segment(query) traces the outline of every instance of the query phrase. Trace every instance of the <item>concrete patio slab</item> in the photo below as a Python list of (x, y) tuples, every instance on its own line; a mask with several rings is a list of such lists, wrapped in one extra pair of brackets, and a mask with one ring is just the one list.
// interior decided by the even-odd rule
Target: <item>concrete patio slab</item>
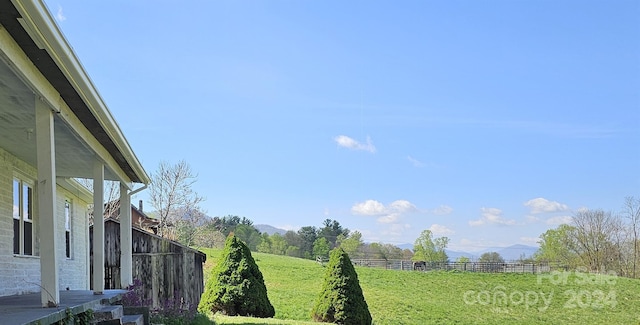
[(60, 291), (60, 304), (58, 307), (46, 308), (41, 307), (41, 297), (40, 293), (0, 297), (0, 324), (14, 325), (27, 324), (38, 324), (45, 325), (54, 323), (66, 317), (68, 308), (73, 314), (78, 314), (91, 309), (95, 310), (102, 304), (111, 304), (120, 300), (122, 295), (127, 291), (123, 290), (107, 290), (101, 295), (94, 295), (93, 291), (75, 290), (69, 291)]

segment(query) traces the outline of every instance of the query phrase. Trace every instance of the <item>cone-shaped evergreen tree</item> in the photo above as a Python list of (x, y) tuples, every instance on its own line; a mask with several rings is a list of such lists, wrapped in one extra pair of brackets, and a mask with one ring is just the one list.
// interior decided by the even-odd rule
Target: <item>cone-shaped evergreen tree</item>
[(198, 307), (201, 312), (219, 312), (223, 314), (235, 316), (271, 317), (275, 316), (275, 311), (267, 296), (267, 291), (263, 277), (248, 248), (241, 240), (231, 234), (226, 240), (224, 249), (216, 267), (212, 269), (209, 279), (206, 284), (205, 289)]
[(339, 324), (360, 325), (370, 325), (372, 322), (372, 318), (362, 292), (355, 269), (350, 260), (347, 253), (341, 248), (336, 248), (331, 252), (321, 292), (312, 311), (312, 316), (314, 320), (324, 322), (330, 322)]

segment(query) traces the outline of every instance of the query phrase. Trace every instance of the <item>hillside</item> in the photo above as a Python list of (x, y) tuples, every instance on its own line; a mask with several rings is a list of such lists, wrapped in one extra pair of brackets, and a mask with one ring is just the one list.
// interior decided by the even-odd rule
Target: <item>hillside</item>
[[(358, 276), (371, 312), (376, 324), (441, 324), (458, 323), (493, 324), (497, 323), (514, 324), (564, 324), (597, 323), (624, 324), (637, 323), (640, 318), (640, 281), (623, 278), (589, 275), (571, 272), (537, 276), (530, 274), (497, 274), (438, 272), (394, 271), (357, 267)], [(314, 261), (266, 254), (252, 253), (264, 276), (270, 299), (276, 310), (276, 318), (285, 320), (310, 321), (310, 312), (320, 287), (324, 273), (323, 267)], [(261, 320), (237, 323), (242, 320), (216, 317), (218, 324), (268, 324)], [(217, 262), (218, 250), (203, 250), (208, 254), (205, 274)], [(292, 325), (298, 322), (285, 322)]]
[(262, 233), (266, 233), (270, 235), (270, 236), (276, 233), (283, 235), (288, 231), (286, 230), (274, 227), (270, 225), (262, 224), (256, 224), (258, 225), (253, 225), (256, 229)]

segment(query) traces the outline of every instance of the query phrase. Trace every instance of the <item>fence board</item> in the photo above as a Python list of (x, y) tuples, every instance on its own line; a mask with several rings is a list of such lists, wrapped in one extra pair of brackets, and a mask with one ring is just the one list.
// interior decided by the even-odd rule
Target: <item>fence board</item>
[[(134, 227), (132, 232), (133, 264), (133, 278), (141, 282), (144, 295), (143, 299), (155, 308), (172, 301), (182, 302), (186, 305), (197, 306), (204, 288), (203, 265), (206, 260), (206, 254)], [(105, 223), (105, 289), (120, 289), (120, 227), (118, 222), (108, 219)], [(91, 262), (93, 268), (93, 258)]]

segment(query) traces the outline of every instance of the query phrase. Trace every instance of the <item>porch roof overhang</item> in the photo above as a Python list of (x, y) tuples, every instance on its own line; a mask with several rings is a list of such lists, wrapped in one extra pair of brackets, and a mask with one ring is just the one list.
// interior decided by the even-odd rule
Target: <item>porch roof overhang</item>
[(35, 100), (43, 100), (55, 113), (56, 174), (60, 177), (92, 178), (93, 163), (98, 159), (105, 164), (105, 179), (120, 181), (132, 189), (132, 183), (147, 184), (151, 181), (103, 100), (46, 7), (42, 0), (0, 0), (0, 146), (31, 165), (36, 166), (35, 127)]

